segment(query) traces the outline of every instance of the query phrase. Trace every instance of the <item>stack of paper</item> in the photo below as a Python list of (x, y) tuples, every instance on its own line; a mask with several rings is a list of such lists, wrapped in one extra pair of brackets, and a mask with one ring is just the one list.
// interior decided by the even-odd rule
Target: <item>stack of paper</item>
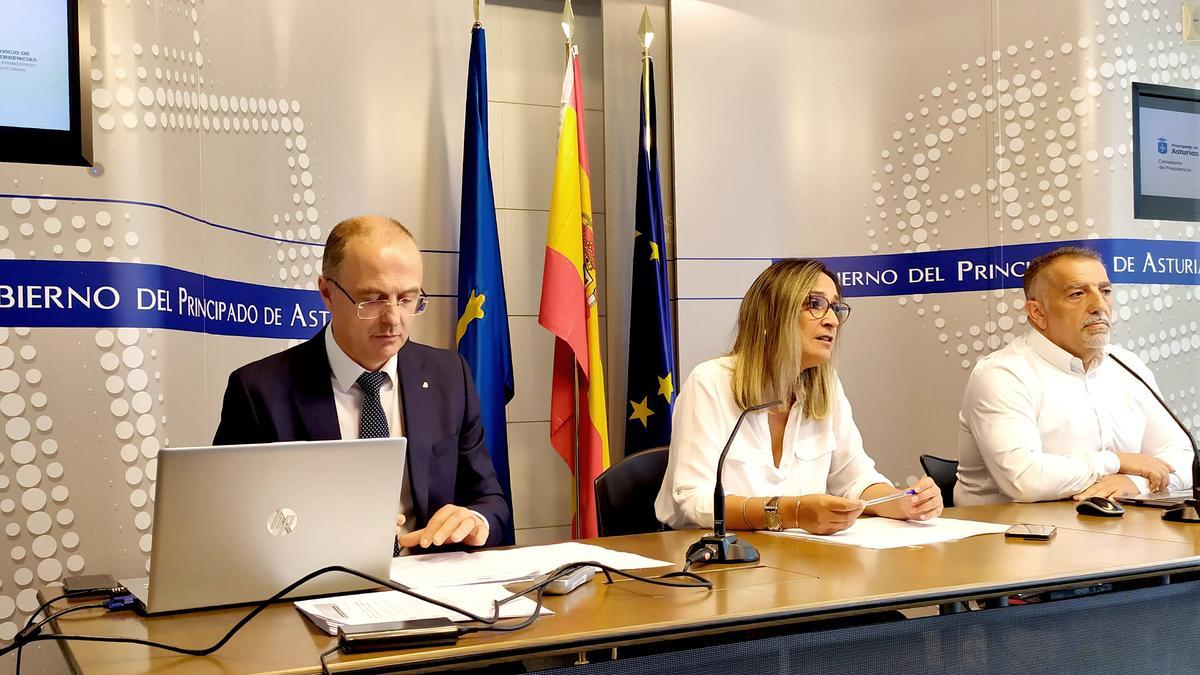
[[(338, 627), (384, 622), (438, 618), (446, 618), (453, 621), (472, 621), (470, 617), (412, 597), (398, 591), (383, 591), (299, 601), (294, 605), (319, 627), (331, 635), (336, 635)], [(425, 590), (422, 594), (484, 617), (494, 617), (494, 601), (511, 595), (501, 584), (478, 584), (471, 586)], [(533, 613), (537, 603), (530, 598), (522, 597), (501, 605), (499, 618), (524, 618)], [(553, 614), (543, 607), (539, 614)]]
[(952, 541), (982, 534), (1001, 533), (1008, 529), (1010, 525), (943, 518), (937, 518), (927, 521), (905, 521), (879, 517), (870, 517), (859, 519), (848, 529), (829, 535), (816, 535), (801, 529), (790, 529), (775, 534), (803, 539), (878, 549), (896, 548)]
[(527, 580), (573, 562), (596, 562), (621, 570), (669, 567), (672, 563), (578, 542), (567, 542), (558, 544), (507, 549), (444, 553), (398, 557), (393, 560), (390, 577), (392, 581), (417, 589)]
[[(399, 557), (393, 560), (390, 579), (422, 594), (483, 617), (494, 617), (494, 601), (511, 595), (502, 583), (528, 580), (572, 562), (597, 562), (621, 570), (668, 567), (671, 563), (577, 542), (500, 550), (442, 553)], [(397, 591), (363, 593), (295, 602), (295, 606), (324, 631), (335, 636), (338, 627), (383, 622), (438, 618), (446, 618), (455, 621), (471, 621), (469, 617), (414, 598)], [(505, 603), (498, 618), (511, 619), (528, 617), (536, 607), (535, 601), (527, 596)], [(553, 614), (550, 610), (542, 608), (540, 614)]]

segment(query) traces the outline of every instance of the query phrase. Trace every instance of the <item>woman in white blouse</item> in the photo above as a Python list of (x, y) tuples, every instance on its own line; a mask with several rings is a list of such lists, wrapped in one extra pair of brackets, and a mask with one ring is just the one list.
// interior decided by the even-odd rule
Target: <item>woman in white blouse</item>
[(916, 493), (865, 509), (865, 502), (898, 492), (864, 451), (861, 436), (852, 419), (850, 405), (830, 361), (840, 326), (847, 320), (851, 308), (841, 300), (838, 282), (820, 261), (787, 258), (773, 264), (756, 279), (744, 297), (739, 310), (737, 336), (731, 354), (699, 364), (689, 376), (676, 401), (669, 464), (655, 504), (658, 519), (673, 528), (712, 527), (715, 478), (717, 459), (742, 410), (761, 403), (781, 399), (785, 405), (748, 415), (731, 446), (723, 472), (727, 527), (740, 530), (798, 528), (827, 535), (848, 528), (861, 513), (901, 519), (926, 520), (942, 512), (941, 492), (927, 476), (912, 486)]

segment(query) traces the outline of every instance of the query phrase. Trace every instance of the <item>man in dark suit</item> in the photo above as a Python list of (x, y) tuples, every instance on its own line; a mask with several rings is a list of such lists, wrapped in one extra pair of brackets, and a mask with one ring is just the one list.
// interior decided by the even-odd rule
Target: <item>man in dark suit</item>
[(420, 252), (410, 232), (396, 220), (375, 216), (350, 218), (333, 228), (326, 243), (318, 289), (331, 318), (328, 327), (303, 344), (242, 367), (230, 375), (214, 444), (230, 444), (400, 436), (408, 437), (406, 473), (397, 523), (398, 546), (408, 548), (450, 545), (485, 546), (498, 543), (512, 515), (497, 479), (484, 440), (477, 394), (468, 367), (457, 352), (430, 347), (407, 340), (413, 318), (425, 310)]

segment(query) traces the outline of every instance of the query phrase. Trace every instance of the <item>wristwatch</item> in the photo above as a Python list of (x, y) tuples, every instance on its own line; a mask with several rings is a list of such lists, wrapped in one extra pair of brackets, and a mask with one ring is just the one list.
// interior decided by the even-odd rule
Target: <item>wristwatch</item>
[(764, 515), (765, 529), (769, 531), (781, 531), (784, 529), (778, 511), (780, 496), (775, 496), (768, 499), (764, 505)]

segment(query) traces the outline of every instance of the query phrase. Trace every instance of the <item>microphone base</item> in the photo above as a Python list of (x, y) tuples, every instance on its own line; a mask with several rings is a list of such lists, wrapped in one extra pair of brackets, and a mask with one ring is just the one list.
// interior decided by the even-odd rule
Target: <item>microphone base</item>
[(1184, 504), (1174, 507), (1163, 512), (1162, 519), (1166, 521), (1175, 522), (1200, 523), (1200, 503), (1195, 499), (1188, 499)]
[(706, 535), (689, 547), (687, 554), (689, 558), (697, 551), (707, 548), (713, 551), (714, 555), (705, 562), (709, 564), (727, 564), (757, 562), (760, 558), (760, 554), (753, 545), (741, 541), (733, 534), (718, 535), (714, 533)]

